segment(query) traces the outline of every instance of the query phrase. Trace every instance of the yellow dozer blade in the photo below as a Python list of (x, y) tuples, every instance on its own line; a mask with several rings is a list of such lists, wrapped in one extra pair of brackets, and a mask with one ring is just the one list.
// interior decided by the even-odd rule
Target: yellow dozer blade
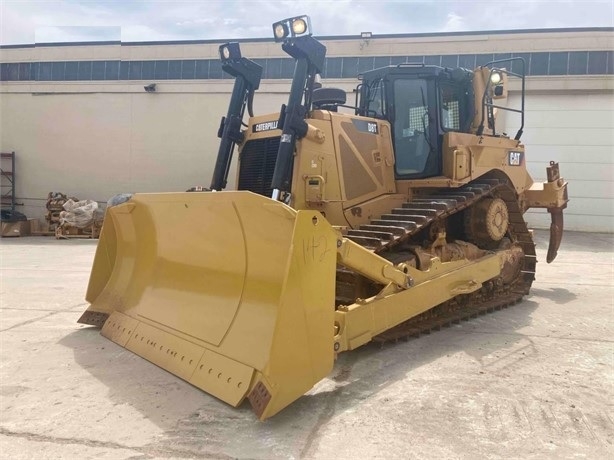
[(270, 417), (299, 397), (332, 370), (334, 358), (334, 293), (337, 233), (318, 212), (294, 210), (283, 204), (249, 192), (136, 194), (127, 202), (108, 209), (96, 254), (86, 297), (91, 304), (79, 321), (86, 324), (101, 325), (104, 336), (231, 405), (238, 406), (247, 396), (260, 420)]

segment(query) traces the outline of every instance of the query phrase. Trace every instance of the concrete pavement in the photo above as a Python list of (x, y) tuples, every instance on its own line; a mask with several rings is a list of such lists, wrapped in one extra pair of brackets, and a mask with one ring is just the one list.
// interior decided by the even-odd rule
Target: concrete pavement
[(462, 458), (610, 458), (614, 456), (613, 392), (614, 368), (613, 235), (566, 233), (559, 257), (551, 266), (545, 263), (547, 232), (536, 232), (539, 262), (531, 295), (518, 305), (417, 339), (383, 347), (371, 345), (340, 356), (331, 375), (295, 403), (268, 421), (259, 423), (246, 403), (238, 409), (232, 408), (100, 336), (98, 330), (75, 323), (86, 306), (84, 296), (96, 242), (89, 240), (60, 241), (41, 237), (5, 238), (0, 241), (0, 457), (4, 459), (81, 459), (218, 458), (264, 459), (293, 458), (349, 459)]

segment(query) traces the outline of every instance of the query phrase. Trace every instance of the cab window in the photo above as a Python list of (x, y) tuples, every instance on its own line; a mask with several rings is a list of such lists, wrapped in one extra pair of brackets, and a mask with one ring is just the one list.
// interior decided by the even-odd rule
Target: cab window
[(419, 79), (404, 80), (400, 79), (394, 81), (394, 126), (395, 168), (398, 176), (412, 176), (425, 173), (429, 156), (433, 150), (430, 145), (429, 130), (429, 114), (427, 98), (427, 84), (425, 80)]
[(441, 126), (444, 131), (461, 131), (460, 120), (460, 89), (456, 86), (451, 84), (443, 83), (440, 86), (440, 112)]
[(380, 79), (370, 83), (367, 91), (368, 95), (367, 113), (366, 116), (377, 118), (384, 119), (386, 114), (385, 104), (384, 81)]

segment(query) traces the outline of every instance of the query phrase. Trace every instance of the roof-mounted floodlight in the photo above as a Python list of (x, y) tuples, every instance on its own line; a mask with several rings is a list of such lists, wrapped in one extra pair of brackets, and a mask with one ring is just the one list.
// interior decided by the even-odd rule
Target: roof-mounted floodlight
[(277, 22), (272, 25), (273, 29), (275, 41), (280, 42), (290, 37), (308, 36), (312, 34), (309, 16), (305, 15), (286, 19)]
[(236, 60), (241, 59), (241, 54), (240, 47), (239, 43), (235, 42), (229, 42), (224, 44), (219, 47), (219, 52), (220, 58), (222, 62), (232, 60)]

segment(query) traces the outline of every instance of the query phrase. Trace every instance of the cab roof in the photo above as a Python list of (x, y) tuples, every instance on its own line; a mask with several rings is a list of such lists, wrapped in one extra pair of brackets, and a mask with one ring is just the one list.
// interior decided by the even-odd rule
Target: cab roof
[(390, 76), (394, 77), (399, 76), (403, 76), (436, 77), (443, 76), (450, 78), (453, 72), (458, 75), (459, 71), (463, 76), (468, 77), (474, 75), (471, 70), (463, 68), (451, 68), (432, 65), (406, 63), (390, 66), (383, 67), (365, 72), (361, 74), (362, 80), (372, 81)]

